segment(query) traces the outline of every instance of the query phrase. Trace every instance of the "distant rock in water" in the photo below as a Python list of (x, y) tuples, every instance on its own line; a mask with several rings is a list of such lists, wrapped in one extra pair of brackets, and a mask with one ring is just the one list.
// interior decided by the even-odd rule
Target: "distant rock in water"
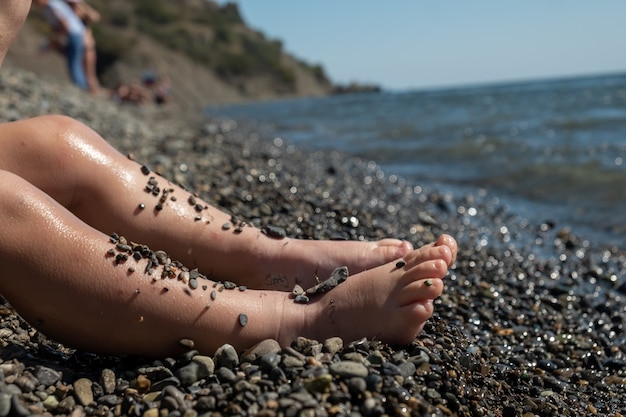
[(333, 90), (333, 94), (341, 94), (364, 93), (378, 93), (382, 91), (382, 89), (379, 85), (371, 84), (350, 83), (346, 85), (336, 85)]

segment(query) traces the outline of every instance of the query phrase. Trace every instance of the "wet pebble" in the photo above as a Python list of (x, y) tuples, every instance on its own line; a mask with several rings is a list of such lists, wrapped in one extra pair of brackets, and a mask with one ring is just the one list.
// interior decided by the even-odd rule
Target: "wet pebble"
[(267, 225), (262, 227), (262, 232), (269, 237), (277, 239), (282, 239), (286, 237), (287, 235), (285, 229), (281, 227)]
[(346, 378), (351, 377), (366, 377), (369, 372), (366, 366), (360, 363), (355, 362), (351, 361), (341, 361), (330, 364), (329, 369), (333, 374)]
[(218, 367), (224, 367), (230, 369), (236, 367), (239, 363), (239, 356), (237, 352), (233, 346), (229, 344), (225, 344), (219, 348), (215, 353), (214, 357), (215, 365)]

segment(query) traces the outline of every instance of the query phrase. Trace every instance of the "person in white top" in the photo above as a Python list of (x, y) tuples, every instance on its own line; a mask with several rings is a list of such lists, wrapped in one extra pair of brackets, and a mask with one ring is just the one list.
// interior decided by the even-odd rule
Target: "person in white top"
[(100, 13), (83, 0), (65, 0), (67, 4), (71, 7), (74, 12), (81, 20), (85, 26), (84, 39), (84, 49), (83, 64), (89, 92), (92, 94), (98, 94), (100, 91), (100, 86), (96, 71), (97, 63), (96, 43), (91, 26), (100, 20)]
[(84, 90), (88, 90), (88, 83), (83, 62), (85, 51), (85, 26), (81, 20), (67, 3), (63, 0), (34, 0), (34, 4), (43, 9), (44, 15), (56, 34), (65, 38), (64, 47), (69, 73), (72, 80), (78, 87)]

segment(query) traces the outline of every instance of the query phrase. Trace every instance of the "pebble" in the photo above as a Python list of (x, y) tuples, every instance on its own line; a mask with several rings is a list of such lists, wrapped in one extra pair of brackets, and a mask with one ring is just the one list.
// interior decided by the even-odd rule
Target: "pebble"
[(0, 417), (5, 417), (9, 414), (11, 407), (11, 395), (8, 394), (4, 392), (0, 392)]
[(115, 390), (115, 371), (108, 368), (104, 368), (100, 374), (100, 384), (104, 390), (104, 394), (112, 394)]
[(304, 295), (305, 291), (304, 290), (300, 285), (296, 284), (293, 288), (292, 291), (292, 295), (294, 295), (296, 297), (302, 295)]
[(230, 369), (235, 368), (239, 363), (239, 356), (237, 352), (233, 346), (229, 344), (225, 344), (220, 347), (215, 353), (214, 360), (216, 367), (224, 367)]
[(314, 286), (310, 288), (305, 291), (307, 295), (323, 293), (327, 292), (331, 290), (343, 282), (347, 279), (349, 275), (347, 267), (343, 266), (335, 269), (327, 279)]
[(241, 359), (250, 362), (255, 362), (256, 359), (268, 353), (274, 353), (278, 354), (282, 349), (278, 342), (272, 339), (267, 339), (258, 343), (241, 354)]
[(338, 361), (330, 364), (329, 369), (333, 374), (346, 378), (353, 377), (366, 377), (369, 372), (366, 366), (360, 363), (355, 362), (351, 361)]
[(302, 294), (295, 296), (294, 301), (295, 303), (302, 304), (306, 304), (310, 302), (310, 298), (306, 295)]
[(34, 375), (38, 383), (49, 386), (55, 385), (57, 381), (61, 379), (62, 374), (57, 371), (45, 366), (37, 366), (36, 370)]
[(275, 226), (267, 225), (262, 227), (262, 232), (269, 237), (277, 239), (281, 239), (286, 238), (287, 234), (284, 228)]
[(197, 375), (199, 379), (207, 378), (209, 376), (213, 374), (215, 369), (215, 365), (213, 359), (207, 356), (201, 355), (196, 355), (192, 358), (192, 362), (198, 365), (197, 370)]
[(344, 344), (343, 340), (339, 337), (331, 337), (333, 338), (326, 339), (323, 344), (324, 351), (332, 355), (336, 354), (342, 350), (344, 346)]
[(194, 348), (195, 344), (196, 343), (192, 340), (187, 338), (183, 338), (178, 341), (179, 345), (184, 348), (190, 350)]
[(90, 405), (94, 401), (94, 397), (92, 389), (93, 382), (87, 378), (80, 378), (73, 382), (74, 394), (81, 405), (86, 406)]

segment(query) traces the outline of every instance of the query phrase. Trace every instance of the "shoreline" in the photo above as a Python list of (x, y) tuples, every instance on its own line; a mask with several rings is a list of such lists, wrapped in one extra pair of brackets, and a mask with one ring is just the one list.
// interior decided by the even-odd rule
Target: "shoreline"
[(259, 226), (269, 224), (285, 228), (291, 237), (373, 239), (391, 236), (406, 239), (417, 245), (426, 244), (445, 231), (459, 240), (459, 261), (446, 279), (445, 294), (436, 301), (435, 314), (421, 335), (408, 347), (395, 347), (364, 340), (342, 346), (337, 340), (315, 341), (300, 339), (289, 349), (277, 349), (271, 342), (245, 354), (226, 350), (211, 357), (196, 354), (193, 350), (174, 358), (153, 359), (96, 355), (61, 346), (30, 328), (5, 305), (1, 319), (0, 382), (0, 416), (8, 404), (11, 414), (180, 416), (261, 414), (268, 416), (291, 415), (430, 415), (538, 416), (595, 414), (613, 416), (626, 414), (626, 313), (624, 309), (626, 254), (609, 248), (587, 247), (582, 238), (550, 228), (548, 224), (530, 224), (502, 206), (472, 195), (454, 198), (426, 184), (414, 184), (382, 171), (377, 165), (335, 152), (303, 152), (286, 141), (273, 139), (254, 124), (226, 119), (202, 119), (201, 114), (176, 114), (175, 110), (123, 107), (106, 99), (89, 97), (67, 85), (41, 81), (30, 73), (3, 70), (0, 74), (0, 107), (3, 121), (50, 113), (64, 113), (85, 122), (120, 150), (172, 180), (200, 193), (204, 199)]

